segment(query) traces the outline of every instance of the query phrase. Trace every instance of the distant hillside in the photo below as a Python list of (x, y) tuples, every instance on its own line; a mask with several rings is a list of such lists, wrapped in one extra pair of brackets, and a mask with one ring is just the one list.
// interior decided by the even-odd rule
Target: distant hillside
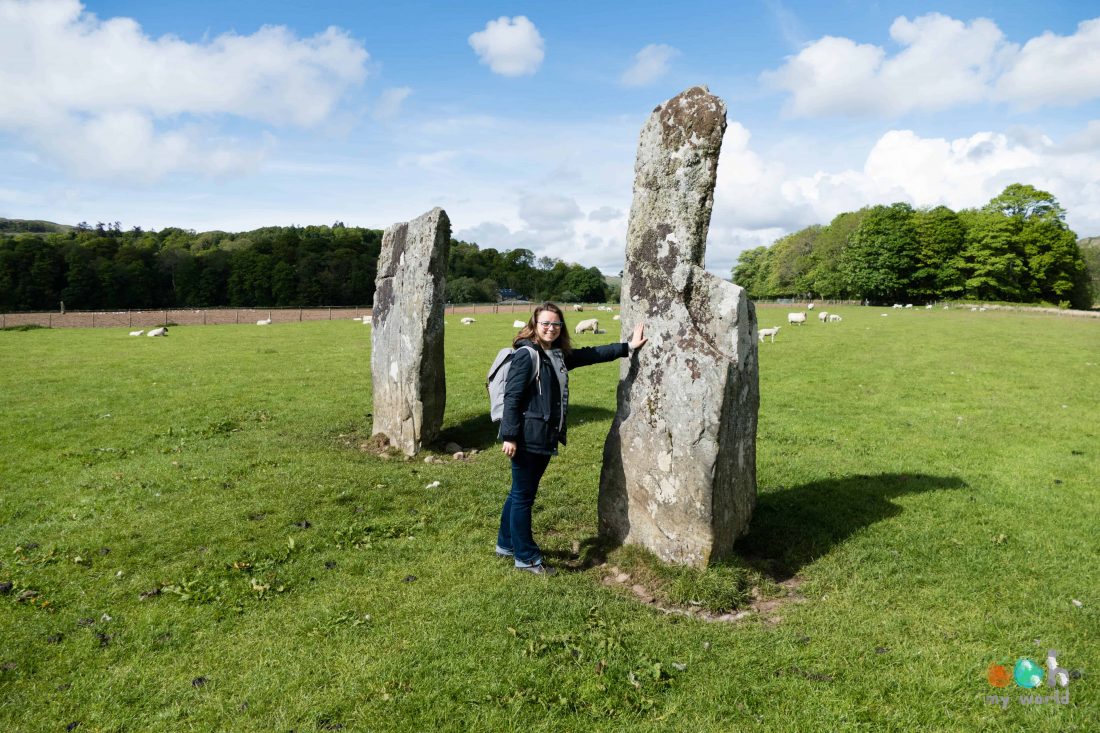
[(17, 233), (21, 232), (36, 233), (63, 233), (75, 228), (72, 226), (59, 224), (52, 222), (37, 220), (32, 220), (10, 219), (0, 217), (0, 233)]

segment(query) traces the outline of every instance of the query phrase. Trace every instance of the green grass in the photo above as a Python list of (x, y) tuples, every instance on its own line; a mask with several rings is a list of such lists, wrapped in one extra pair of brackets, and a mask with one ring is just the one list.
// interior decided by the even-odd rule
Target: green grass
[[(12, 586), (0, 599), (0, 731), (150, 731), (605, 730), (1091, 730), (1100, 715), (1097, 705), (1100, 478), (1100, 322), (1011, 312), (913, 311), (849, 307), (840, 324), (783, 327), (775, 343), (762, 343), (757, 512), (735, 562), (703, 572), (666, 569), (629, 547), (613, 552), (607, 561), (651, 583), (662, 599), (722, 608), (746, 604), (753, 586), (769, 595), (793, 577), (806, 601), (781, 606), (778, 624), (753, 615), (732, 625), (670, 615), (638, 602), (626, 586), (603, 586), (604, 567), (591, 567), (600, 453), (614, 410), (617, 364), (597, 365), (573, 374), (570, 445), (550, 464), (535, 512), (535, 534), (550, 558), (574, 570), (550, 579), (515, 573), (491, 554), (509, 471), (488, 421), (483, 376), (497, 349), (510, 339), (513, 314), (479, 315), (477, 325), (447, 330), (448, 404), (444, 438), (483, 451), (466, 463), (384, 460), (356, 448), (370, 433), (369, 333), (357, 322), (176, 328), (167, 339), (129, 338), (123, 329), (0, 332), (0, 581)], [(1051, 647), (1074, 673), (1068, 705), (1020, 705), (1018, 688), (995, 689), (986, 680), (987, 667), (1028, 655), (1040, 661)], [(761, 307), (760, 326), (783, 323), (786, 308)], [(1012, 696), (1006, 711), (985, 701), (993, 693)]]

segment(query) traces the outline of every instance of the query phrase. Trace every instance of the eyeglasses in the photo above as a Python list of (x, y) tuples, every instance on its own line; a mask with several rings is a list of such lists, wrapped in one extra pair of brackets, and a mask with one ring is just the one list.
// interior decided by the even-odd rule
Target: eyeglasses
[(560, 328), (564, 326), (564, 322), (552, 321), (540, 321), (536, 324), (545, 328)]

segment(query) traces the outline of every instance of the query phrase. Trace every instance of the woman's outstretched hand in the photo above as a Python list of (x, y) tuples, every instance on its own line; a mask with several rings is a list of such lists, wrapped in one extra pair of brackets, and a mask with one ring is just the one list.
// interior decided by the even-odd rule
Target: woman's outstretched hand
[(509, 441), (504, 441), (502, 445), (502, 452), (506, 455), (510, 457), (514, 457), (516, 453), (517, 447), (516, 443)]
[(645, 344), (648, 340), (644, 335), (644, 323), (640, 323), (635, 325), (632, 338), (628, 345), (631, 350), (635, 350)]

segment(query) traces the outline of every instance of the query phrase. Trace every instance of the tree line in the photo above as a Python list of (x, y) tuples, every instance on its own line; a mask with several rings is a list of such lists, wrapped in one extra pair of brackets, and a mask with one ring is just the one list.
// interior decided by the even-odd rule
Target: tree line
[(916, 209), (905, 203), (874, 206), (839, 214), (827, 225), (814, 225), (788, 235), (770, 245), (744, 251), (733, 270), (733, 279), (754, 298), (794, 298), (859, 299), (874, 303), (910, 302), (919, 303), (948, 299), (1049, 303), (1065, 307), (1091, 308), (1095, 290), (1077, 235), (1065, 224), (1065, 211), (1050, 193), (1014, 182), (982, 208), (956, 212), (944, 206)]
[[(337, 221), (333, 226), (267, 227), (243, 233), (201, 232), (169, 227), (160, 231), (124, 230), (119, 222), (67, 227), (41, 222), (0, 221), (0, 311), (56, 310), (61, 302), (70, 310), (129, 309), (232, 306), (246, 307), (368, 306), (372, 304), (383, 231), (349, 226)], [(452, 239), (448, 264), (446, 297), (450, 303), (496, 302), (500, 289), (508, 288), (529, 298), (598, 302), (608, 299), (608, 288), (599, 270), (548, 258), (536, 259), (531, 251), (522, 248), (503, 252)]]

